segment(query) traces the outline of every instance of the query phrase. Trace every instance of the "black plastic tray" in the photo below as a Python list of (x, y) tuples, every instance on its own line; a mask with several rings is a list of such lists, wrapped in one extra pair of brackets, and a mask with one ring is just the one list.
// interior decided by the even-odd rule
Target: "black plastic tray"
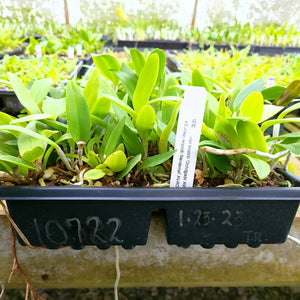
[(239, 244), (246, 244), (252, 247), (257, 247), (262, 244), (272, 244), (283, 243), (286, 239), (298, 207), (300, 199), (300, 182), (298, 177), (292, 178), (297, 187), (286, 188), (132, 188), (58, 187), (10, 187), (0, 186), (0, 199), (6, 199), (11, 216), (31, 243), (35, 246), (42, 246), (53, 249), (63, 246), (70, 246), (76, 249), (80, 249), (87, 245), (94, 245), (101, 249), (105, 249), (113, 245), (120, 245), (127, 249), (146, 244), (152, 210), (158, 210), (166, 212), (166, 228), (167, 240), (169, 244), (184, 247), (195, 244), (208, 248), (212, 247), (216, 244), (223, 244), (228, 247), (235, 247)]
[(185, 41), (169, 40), (152, 40), (148, 39), (150, 40), (143, 40), (139, 41), (135, 40), (118, 40), (117, 43), (117, 47), (141, 48), (148, 48), (152, 49), (153, 48), (157, 48), (169, 50), (179, 50), (188, 49), (189, 43)]
[(19, 47), (15, 49), (14, 50), (2, 53), (0, 53), (0, 58), (1, 60), (4, 56), (5, 55), (11, 55), (9, 56), (16, 55), (20, 55), (24, 53), (25, 48), (23, 47)]

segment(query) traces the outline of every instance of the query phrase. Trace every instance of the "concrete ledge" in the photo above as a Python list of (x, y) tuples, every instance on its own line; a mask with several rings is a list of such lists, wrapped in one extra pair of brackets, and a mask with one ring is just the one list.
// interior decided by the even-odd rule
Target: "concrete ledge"
[[(186, 249), (168, 245), (165, 238), (163, 218), (159, 216), (153, 216), (147, 245), (137, 247), (131, 251), (120, 248), (120, 264), (121, 274), (120, 287), (173, 286), (185, 286), (189, 287), (202, 286), (300, 286), (300, 246), (294, 242), (289, 240), (285, 243), (280, 245), (264, 245), (255, 249), (242, 245), (234, 249), (229, 249), (221, 245), (216, 246), (211, 249), (205, 249), (198, 246), (192, 246)], [(115, 279), (115, 251), (114, 246), (107, 250), (99, 250), (95, 247), (87, 247), (80, 251), (67, 248), (56, 250), (32, 249), (17, 245), (18, 258), (21, 265), (36, 288), (60, 288), (113, 287)], [(5, 216), (0, 216), (0, 281), (4, 283), (7, 288), (20, 288), (26, 286), (17, 272), (9, 285), (7, 279), (10, 273), (12, 264), (11, 243), (11, 233), (8, 221)], [(300, 218), (295, 218), (290, 235), (300, 239)]]

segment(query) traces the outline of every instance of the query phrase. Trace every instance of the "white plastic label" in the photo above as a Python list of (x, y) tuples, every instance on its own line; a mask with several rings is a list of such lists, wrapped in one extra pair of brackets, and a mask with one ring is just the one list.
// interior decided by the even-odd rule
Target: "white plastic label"
[(35, 48), (35, 54), (37, 58), (42, 58), (42, 50), (41, 45), (36, 45)]
[(76, 47), (76, 53), (78, 57), (81, 57), (82, 55), (82, 45), (81, 44), (77, 44)]
[(201, 131), (206, 102), (206, 97), (207, 93), (205, 88), (201, 87), (187, 86), (185, 90), (184, 98), (181, 105), (178, 122), (175, 145), (176, 152), (173, 157), (170, 185), (172, 187), (192, 187), (193, 185), (194, 175)]
[(68, 59), (74, 59), (74, 47), (69, 46), (68, 49)]
[(275, 86), (275, 77), (268, 77), (267, 81), (266, 82), (266, 88), (269, 88)]

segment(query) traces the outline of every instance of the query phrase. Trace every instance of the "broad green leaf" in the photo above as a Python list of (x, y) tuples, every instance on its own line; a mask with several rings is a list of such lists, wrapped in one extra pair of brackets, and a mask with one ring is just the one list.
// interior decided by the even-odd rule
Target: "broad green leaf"
[(136, 122), (136, 127), (140, 135), (143, 140), (147, 140), (149, 135), (153, 128), (156, 120), (156, 117), (154, 109), (149, 105), (144, 105), (139, 111), (137, 115)]
[(100, 83), (101, 79), (100, 72), (98, 69), (94, 69), (83, 91), (83, 95), (84, 95), (88, 105), (89, 109), (89, 111), (92, 111), (96, 102), (98, 98), (100, 87)]
[[(123, 63), (120, 71), (115, 71), (115, 73), (120, 79), (131, 99), (133, 98), (133, 95), (137, 84), (138, 78), (136, 74), (132, 71), (132, 69), (125, 64)], [(132, 47), (131, 51), (133, 49)]]
[(138, 76), (139, 76), (143, 68), (145, 63), (145, 59), (142, 53), (138, 50), (134, 48), (131, 48), (130, 50), (130, 54), (134, 68), (135, 71)]
[(177, 84), (176, 78), (172, 75), (174, 74), (169, 74), (166, 79), (165, 82), (163, 96), (177, 96), (177, 90), (178, 89), (174, 88)]
[(87, 180), (97, 180), (103, 178), (106, 174), (106, 172), (104, 170), (100, 169), (90, 169), (92, 170), (88, 170), (84, 175), (84, 179)]
[(153, 54), (157, 54), (159, 58), (159, 70), (157, 78), (157, 83), (159, 82), (164, 72), (166, 64), (166, 60), (165, 51), (164, 51), (160, 49), (156, 48), (157, 49), (152, 50), (150, 54), (150, 57)]
[(299, 122), (300, 122), (300, 118), (286, 118), (284, 119), (277, 119), (264, 122), (261, 126), (262, 133), (263, 132), (267, 129), (267, 128), (276, 124), (288, 123)]
[(261, 130), (257, 124), (254, 121), (250, 120), (242, 120), (238, 122), (237, 127), (237, 132), (241, 147), (246, 148), (257, 150), (264, 152), (268, 152), (268, 148), (263, 134)]
[(142, 156), (143, 155), (139, 154), (128, 161), (126, 168), (116, 175), (116, 178), (120, 179), (121, 178), (122, 178), (128, 174), (138, 163), (141, 159)]
[(4, 131), (0, 132), (0, 152), (14, 156), (18, 157), (19, 153), (17, 146), (17, 141), (14, 135)]
[(102, 75), (109, 80), (112, 81), (115, 86), (116, 86), (119, 81), (119, 80), (118, 76), (113, 72), (116, 71), (120, 71), (121, 67), (117, 59), (114, 57), (110, 55), (104, 54), (100, 54), (102, 55), (96, 55), (98, 56), (93, 55), (93, 60), (95, 64), (95, 65), (99, 70)]
[(11, 121), (15, 119), (14, 117), (10, 116), (10, 115), (3, 112), (0, 112), (0, 125), (6, 125), (10, 124)]
[(42, 109), (45, 114), (49, 114), (55, 117), (55, 119), (60, 116), (66, 112), (66, 99), (64, 98), (58, 99), (48, 98), (44, 100), (42, 105)]
[(288, 86), (281, 96), (274, 101), (273, 103), (274, 105), (285, 106), (289, 104), (293, 99), (297, 98), (300, 94), (300, 80), (296, 80), (291, 83)]
[(80, 141), (87, 142), (90, 136), (90, 115), (88, 105), (80, 87), (73, 81), (69, 81), (67, 85), (66, 96), (66, 108), (68, 127), (73, 139), (76, 143)]
[(219, 140), (226, 148), (231, 149), (235, 149), (240, 148), (240, 145), (238, 136), (233, 126), (229, 121), (224, 118), (220, 116), (217, 116), (216, 119), (215, 124), (214, 133), (218, 138)]
[(276, 145), (278, 147), (279, 147), (289, 150), (294, 154), (296, 155), (300, 155), (300, 143), (286, 144), (281, 143)]
[(234, 100), (230, 102), (230, 107), (233, 108), (234, 111), (238, 111), (242, 103), (245, 99), (247, 97), (252, 93), (256, 91), (259, 92), (260, 92), (263, 90), (264, 86), (264, 80), (262, 79), (258, 79), (248, 84), (245, 88), (241, 90)]
[(107, 156), (111, 154), (115, 151), (117, 146), (119, 143), (122, 132), (124, 127), (125, 121), (125, 117), (117, 123), (114, 127), (109, 135), (105, 134), (103, 142), (104, 150), (104, 154)]
[(160, 154), (150, 157), (143, 162), (139, 167), (139, 169), (144, 169), (154, 167), (161, 164), (162, 163), (166, 161), (174, 155), (174, 154), (177, 150), (176, 149), (174, 150)]
[(281, 86), (274, 86), (269, 88), (268, 88), (261, 91), (262, 95), (263, 95), (264, 99), (269, 100), (274, 100), (278, 98), (283, 94), (286, 89), (285, 87)]
[(20, 102), (30, 113), (37, 114), (41, 113), (41, 112), (37, 104), (32, 96), (20, 79), (16, 75), (12, 74), (9, 75), (9, 76), (13, 89), (17, 96)]
[[(19, 151), (22, 158), (27, 161), (33, 162), (39, 159), (44, 153), (45, 148), (44, 146), (44, 142), (41, 140), (37, 138), (30, 136), (25, 133), (20, 133), (17, 140), (18, 144)], [(25, 128), (33, 131), (37, 131), (36, 130), (35, 122), (30, 122)]]
[(225, 93), (223, 93), (220, 98), (219, 103), (218, 110), (218, 114), (223, 117), (226, 118), (226, 105), (225, 101), (226, 101)]
[(209, 127), (204, 123), (202, 125), (201, 134), (205, 136), (207, 138), (212, 141), (218, 141), (218, 138), (217, 137)]
[(18, 165), (31, 169), (35, 170), (36, 169), (34, 165), (33, 164), (18, 157), (15, 157), (10, 155), (6, 155), (0, 154), (0, 161), (3, 161), (17, 165)]
[(300, 138), (300, 131), (298, 132), (294, 132), (282, 135), (275, 137), (268, 138), (267, 141), (280, 140), (280, 139), (295, 138)]
[(242, 103), (240, 108), (240, 112), (243, 117), (248, 117), (253, 121), (257, 123), (261, 120), (263, 112), (264, 100), (262, 94), (259, 92), (253, 92), (245, 98), (245, 99)]
[(44, 100), (49, 92), (53, 82), (52, 81), (52, 80), (48, 78), (43, 78), (45, 79), (42, 79), (35, 81), (31, 87), (30, 92), (31, 95), (37, 104)]
[(119, 172), (125, 169), (127, 165), (127, 160), (126, 156), (124, 152), (120, 150), (117, 150), (108, 156), (105, 160), (103, 164), (107, 166), (112, 172)]
[(157, 80), (159, 69), (159, 58), (158, 54), (154, 53), (154, 54), (150, 55), (147, 60), (142, 70), (138, 80), (136, 88), (133, 95), (132, 101), (134, 109), (137, 112), (145, 105), (148, 103), (149, 99)]
[(39, 120), (52, 118), (54, 117), (48, 114), (32, 114), (34, 115), (30, 115), (23, 117), (15, 119), (13, 119), (10, 123), (11, 125), (19, 123), (28, 122), (36, 120)]
[(168, 151), (168, 140), (171, 132), (175, 124), (180, 107), (181, 102), (178, 102), (175, 108), (174, 109), (170, 119), (167, 125), (160, 135), (159, 146), (159, 153), (163, 153)]
[(299, 102), (295, 104), (290, 106), (281, 113), (278, 117), (278, 119), (282, 119), (283, 118), (289, 113), (295, 110), (300, 109), (300, 102)]
[[(219, 171), (223, 174), (227, 175), (228, 173), (228, 171), (232, 171), (232, 169), (233, 169), (229, 159), (227, 156), (213, 154), (211, 153), (205, 153), (207, 161), (208, 162), (210, 171), (217, 169)], [(212, 177), (216, 176), (220, 175), (219, 174), (215, 172), (210, 172), (213, 174)]]
[(246, 154), (243, 154), (251, 163), (257, 174), (260, 179), (263, 179), (269, 175), (270, 171), (270, 165), (266, 162), (263, 160), (259, 158), (254, 157)]
[(205, 80), (201, 73), (198, 69), (194, 69), (192, 73), (192, 86), (196, 86), (203, 87), (207, 90), (208, 90), (208, 88)]
[(272, 105), (267, 105), (265, 104), (263, 108), (263, 113), (260, 122), (263, 122), (269, 119), (274, 116), (284, 108), (285, 107)]
[(141, 142), (136, 133), (132, 131), (129, 127), (125, 125), (122, 134), (122, 138), (128, 152), (126, 153), (129, 155), (133, 155), (144, 154), (143, 146), (142, 146)]
[(23, 127), (14, 125), (0, 125), (0, 130), (6, 130), (10, 132), (15, 135), (14, 133), (16, 132), (19, 133), (23, 133), (27, 134), (27, 135), (38, 139), (52, 146), (57, 150), (59, 148), (57, 144), (55, 142), (48, 138), (38, 133)]
[(92, 114), (97, 117), (101, 119), (104, 119), (110, 111), (111, 105), (111, 101), (105, 97), (101, 97), (95, 101), (95, 104), (92, 110)]

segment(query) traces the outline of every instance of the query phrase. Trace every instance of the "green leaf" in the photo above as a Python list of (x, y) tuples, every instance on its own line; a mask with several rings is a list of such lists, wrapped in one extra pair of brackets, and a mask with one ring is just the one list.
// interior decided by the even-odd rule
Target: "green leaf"
[(127, 175), (138, 163), (141, 159), (142, 155), (140, 154), (136, 156), (129, 160), (125, 169), (116, 175), (116, 178), (120, 179)]
[(30, 113), (37, 114), (41, 113), (41, 112), (37, 104), (32, 96), (20, 79), (15, 75), (10, 73), (9, 77), (13, 88), (20, 102)]
[(14, 125), (0, 125), (0, 130), (6, 130), (12, 133), (16, 132), (20, 133), (24, 133), (30, 136), (38, 139), (50, 145), (51, 145), (56, 149), (58, 149), (58, 145), (53, 141), (46, 137), (33, 131), (23, 127)]
[(261, 159), (245, 154), (242, 155), (247, 158), (251, 163), (255, 170), (257, 174), (260, 179), (263, 179), (269, 175), (270, 171), (270, 166), (268, 163)]
[(151, 94), (156, 83), (159, 70), (159, 58), (158, 54), (154, 53), (154, 54), (150, 55), (147, 60), (142, 70), (138, 80), (136, 88), (133, 95), (132, 101), (134, 109), (137, 112), (145, 105), (148, 103)]
[[(20, 133), (20, 134), (17, 141), (18, 142), (18, 146), (21, 157), (27, 161), (33, 162), (39, 159), (44, 153), (45, 148), (44, 146), (44, 142), (41, 140), (34, 137), (30, 136), (25, 133)], [(33, 131), (37, 131), (36, 130), (35, 122), (30, 122), (25, 128)]]
[(54, 116), (55, 119), (60, 116), (66, 112), (66, 100), (65, 98), (57, 99), (52, 98), (48, 98), (44, 100), (42, 105), (42, 109), (45, 114), (49, 114), (53, 116)]
[(259, 123), (262, 117), (263, 112), (264, 100), (262, 94), (259, 92), (253, 92), (245, 98), (245, 99), (242, 103), (240, 108), (240, 112), (243, 117), (248, 117), (253, 121), (257, 123)]
[(284, 108), (285, 107), (280, 106), (270, 105), (264, 105), (263, 108), (263, 113), (260, 122), (263, 122), (269, 119), (274, 116)]
[(224, 118), (220, 116), (217, 116), (216, 119), (215, 124), (214, 133), (218, 138), (219, 140), (226, 148), (231, 149), (236, 149), (240, 148), (240, 145), (238, 136), (233, 126), (229, 121)]
[(138, 77), (140, 74), (143, 68), (145, 63), (145, 59), (142, 53), (138, 50), (134, 48), (131, 48), (130, 50), (130, 54), (132, 61), (134, 69)]
[(263, 132), (267, 129), (267, 128), (276, 124), (288, 123), (299, 122), (300, 122), (300, 118), (286, 118), (284, 119), (277, 119), (264, 122), (261, 126), (262, 133)]
[(156, 120), (156, 116), (153, 107), (149, 105), (144, 105), (139, 111), (137, 115), (136, 122), (136, 127), (140, 135), (143, 140), (147, 140), (149, 135), (153, 128)]
[(110, 111), (111, 105), (111, 101), (105, 97), (100, 97), (99, 99), (95, 101), (95, 104), (92, 111), (92, 114), (101, 119), (104, 119)]
[(66, 109), (68, 126), (70, 133), (72, 137), (76, 143), (80, 141), (87, 142), (90, 136), (90, 115), (88, 105), (80, 87), (73, 81), (69, 81), (67, 85), (66, 96)]
[(282, 95), (277, 99), (273, 102), (274, 105), (285, 106), (289, 104), (293, 99), (297, 98), (300, 94), (300, 80), (296, 80), (291, 83), (288, 86)]
[(110, 95), (104, 94), (101, 96), (107, 99), (108, 99), (114, 103), (126, 112), (134, 119), (135, 119), (137, 115), (135, 111), (129, 106), (124, 102), (118, 98)]
[(165, 51), (157, 48), (153, 50), (152, 50), (150, 54), (150, 57), (153, 54), (157, 54), (159, 58), (159, 70), (157, 78), (157, 83), (159, 82), (163, 74), (165, 69), (166, 61)]
[(89, 109), (89, 111), (92, 111), (96, 102), (98, 98), (100, 88), (100, 84), (101, 78), (100, 73), (98, 69), (94, 69), (83, 91), (83, 94), (87, 102)]
[(141, 142), (136, 133), (132, 131), (129, 127), (125, 125), (122, 134), (122, 138), (127, 150), (127, 154), (129, 155), (133, 155), (144, 154), (143, 146), (142, 146)]
[(7, 132), (3, 131), (1, 132), (0, 133), (0, 152), (14, 156), (16, 156), (16, 158), (19, 154), (18, 147), (17, 149), (16, 142), (17, 142), (15, 136)]
[(163, 153), (168, 151), (168, 140), (171, 132), (175, 124), (177, 117), (178, 113), (179, 113), (181, 101), (180, 103), (179, 101), (174, 109), (170, 119), (167, 125), (160, 135), (159, 146), (159, 153)]
[(117, 150), (108, 156), (105, 160), (103, 164), (107, 166), (112, 172), (119, 172), (125, 169), (127, 165), (127, 160), (126, 156), (124, 152), (120, 150)]
[(174, 150), (160, 154), (150, 157), (143, 162), (139, 167), (139, 169), (144, 169), (154, 167), (161, 164), (162, 163), (166, 161), (174, 155), (174, 154), (177, 150), (176, 149)]
[(119, 143), (120, 138), (124, 127), (125, 121), (125, 117), (116, 124), (113, 129), (109, 135), (106, 132), (105, 134), (103, 143), (104, 149), (104, 154), (107, 156), (114, 152), (116, 148)]
[(88, 170), (84, 175), (84, 179), (89, 180), (97, 180), (103, 178), (106, 174), (106, 172), (102, 169), (90, 169), (92, 170)]
[(192, 73), (192, 86), (196, 86), (203, 87), (207, 90), (208, 90), (208, 88), (205, 80), (201, 73), (198, 69), (194, 69)]
[(10, 115), (3, 112), (0, 112), (0, 125), (6, 125), (10, 124), (11, 121), (15, 119), (14, 117), (10, 116)]
[(237, 130), (238, 136), (240, 143), (243, 148), (247, 148), (257, 150), (264, 152), (268, 152), (268, 148), (263, 134), (261, 130), (257, 124), (254, 121), (250, 120), (242, 120), (238, 122), (237, 126)]
[(282, 119), (283, 118), (289, 113), (295, 110), (300, 109), (300, 102), (299, 102), (295, 104), (290, 106), (281, 113), (278, 117), (278, 119)]
[(36, 169), (34, 165), (31, 163), (20, 158), (9, 155), (6, 155), (0, 154), (0, 161), (4, 161), (10, 163), (20, 166), (22, 166), (31, 169), (35, 170)]
[(39, 120), (52, 118), (54, 117), (48, 114), (32, 114), (34, 115), (30, 115), (23, 117), (15, 119), (13, 119), (10, 123), (11, 125), (19, 123), (28, 122), (36, 120)]
[(285, 149), (289, 150), (295, 155), (300, 155), (300, 143), (287, 144), (279, 143), (281, 144), (277, 144), (276, 146), (281, 147)]
[(121, 67), (117, 59), (114, 57), (110, 55), (104, 54), (100, 54), (102, 55), (96, 55), (98, 56), (93, 55), (93, 60), (95, 64), (95, 65), (99, 70), (102, 75), (109, 80), (112, 81), (115, 86), (118, 84), (119, 80), (118, 76), (113, 72), (116, 71), (120, 71)]
[(234, 111), (238, 111), (242, 103), (245, 99), (247, 97), (252, 93), (256, 91), (259, 92), (260, 92), (263, 90), (264, 86), (264, 81), (263, 79), (259, 79), (250, 83), (242, 90), (239, 93), (231, 103), (230, 101), (230, 107), (233, 108)]
[[(123, 63), (120, 71), (115, 71), (115, 73), (120, 79), (131, 99), (133, 98), (133, 95), (137, 84), (138, 78), (136, 74), (132, 71), (132, 69), (125, 64)], [(133, 49), (132, 47), (131, 51)]]
[(286, 89), (285, 87), (281, 86), (275, 86), (262, 90), (262, 92), (261, 92), (264, 98), (264, 99), (269, 100), (273, 100), (279, 98)]
[(45, 79), (41, 79), (34, 82), (30, 90), (30, 93), (33, 98), (37, 104), (44, 100), (49, 92), (52, 85), (52, 80), (48, 78), (43, 78)]

